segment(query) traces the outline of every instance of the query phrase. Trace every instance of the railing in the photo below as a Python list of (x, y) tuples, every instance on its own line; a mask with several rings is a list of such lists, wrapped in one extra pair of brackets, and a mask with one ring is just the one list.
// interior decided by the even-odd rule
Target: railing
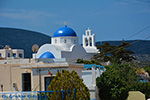
[[(21, 92), (1, 92), (0, 95), (0, 100), (65, 100), (66, 96), (70, 96), (69, 95), (71, 96), (71, 92), (73, 94), (72, 97), (72, 99), (70, 100), (76, 100), (76, 89), (71, 90), (73, 91), (69, 90), (65, 90), (55, 91), (37, 91)], [(52, 95), (56, 94), (55, 95), (55, 96)], [(54, 96), (53, 97), (53, 98), (50, 97)]]

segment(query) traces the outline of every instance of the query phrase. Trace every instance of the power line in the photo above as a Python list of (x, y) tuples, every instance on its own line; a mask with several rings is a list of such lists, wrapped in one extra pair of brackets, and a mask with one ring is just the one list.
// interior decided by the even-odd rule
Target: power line
[(150, 36), (149, 36), (144, 39), (149, 39), (150, 37)]
[(131, 35), (126, 38), (127, 39), (128, 39), (134, 36), (139, 34), (145, 30), (149, 28), (150, 28), (150, 24), (149, 26), (147, 26), (138, 31)]
[[(123, 48), (121, 47), (111, 50), (104, 54), (102, 55), (106, 55), (105, 54), (113, 52), (119, 49), (119, 48)], [(129, 43), (132, 45), (142, 40), (136, 40), (136, 41)], [(147, 37), (143, 39), (149, 39), (150, 37), (150, 36)], [(125, 46), (123, 47), (125, 47), (129, 46), (127, 45)]]

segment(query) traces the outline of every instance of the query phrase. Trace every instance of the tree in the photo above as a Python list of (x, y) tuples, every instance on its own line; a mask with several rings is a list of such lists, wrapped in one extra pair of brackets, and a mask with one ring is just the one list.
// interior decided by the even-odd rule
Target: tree
[(146, 72), (148, 72), (150, 76), (150, 66), (145, 66), (144, 68)]
[(98, 88), (99, 88), (99, 95), (101, 99), (102, 100), (126, 100), (127, 96), (128, 96), (128, 92), (131, 88), (132, 87), (136, 84), (137, 80), (137, 77), (134, 69), (127, 65), (114, 65), (113, 67), (106, 70), (106, 72), (105, 72), (96, 80)]
[[(49, 86), (49, 88), (47, 89), (52, 90), (58, 91), (63, 90), (67, 91), (69, 92), (65, 92), (65, 100), (73, 100), (74, 94), (74, 89), (76, 89), (76, 100), (88, 100), (90, 99), (90, 95), (88, 89), (83, 82), (82, 78), (81, 80), (80, 78), (76, 72), (74, 71), (70, 72), (65, 70), (62, 71), (57, 73), (56, 75)], [(55, 100), (57, 97), (57, 100), (61, 100), (61, 94), (62, 96), (61, 92), (55, 92), (50, 95), (50, 99)]]
[(144, 83), (140, 82), (138, 83), (132, 87), (132, 90), (139, 91), (145, 94), (146, 98), (146, 99), (150, 98), (150, 82)]
[(126, 47), (130, 46), (130, 44), (126, 42), (122, 42), (122, 44), (118, 46), (114, 46), (109, 44), (110, 43), (105, 42), (107, 43), (105, 43), (102, 45), (97, 47), (100, 51), (100, 53), (99, 53), (92, 58), (95, 59), (97, 61), (101, 62), (105, 62), (110, 61), (112, 63), (116, 63), (129, 62), (133, 60), (135, 58), (132, 56), (133, 52), (131, 51), (126, 49)]
[[(96, 82), (99, 89), (99, 95), (101, 99), (102, 100), (126, 100), (129, 91), (139, 91), (145, 94), (146, 98), (150, 98), (150, 82), (140, 82), (139, 80), (140, 78), (137, 73), (137, 68), (130, 66), (126, 64), (126, 65), (117, 64), (109, 67), (107, 67), (107, 69), (101, 76), (97, 78)], [(143, 69), (139, 69), (143, 72)]]
[(77, 59), (76, 63), (89, 64), (100, 64), (94, 60), (89, 60)]

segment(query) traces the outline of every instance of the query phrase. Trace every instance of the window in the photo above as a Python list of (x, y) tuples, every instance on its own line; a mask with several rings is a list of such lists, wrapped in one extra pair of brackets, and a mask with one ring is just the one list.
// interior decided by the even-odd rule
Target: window
[(57, 39), (55, 39), (55, 43), (57, 43)]
[(16, 53), (13, 53), (13, 57), (16, 57)]
[(89, 31), (87, 31), (87, 35), (89, 35)]
[(19, 56), (21, 58), (24, 56), (20, 53)]
[(68, 42), (66, 41), (68, 40), (64, 39), (64, 43)]
[(45, 84), (45, 91), (48, 91), (48, 87), (53, 79), (55, 77), (46, 77), (44, 78)]
[(90, 46), (92, 46), (92, 38), (88, 39), (90, 40)]
[(82, 75), (92, 75), (92, 72), (83, 72)]
[(10, 53), (9, 54), (8, 52), (7, 57), (10, 57)]
[(88, 45), (88, 40), (89, 39), (85, 38), (85, 43), (87, 47)]

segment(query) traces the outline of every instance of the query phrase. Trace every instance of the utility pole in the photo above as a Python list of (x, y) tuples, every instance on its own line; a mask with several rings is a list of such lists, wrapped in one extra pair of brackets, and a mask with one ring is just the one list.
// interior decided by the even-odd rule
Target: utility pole
[(41, 69), (39, 67), (39, 91), (41, 91)]
[(9, 71), (10, 75), (10, 91), (12, 91), (12, 70), (11, 66), (12, 68), (11, 63), (10, 61), (10, 73)]
[(3, 85), (1, 83), (1, 90), (3, 93)]

